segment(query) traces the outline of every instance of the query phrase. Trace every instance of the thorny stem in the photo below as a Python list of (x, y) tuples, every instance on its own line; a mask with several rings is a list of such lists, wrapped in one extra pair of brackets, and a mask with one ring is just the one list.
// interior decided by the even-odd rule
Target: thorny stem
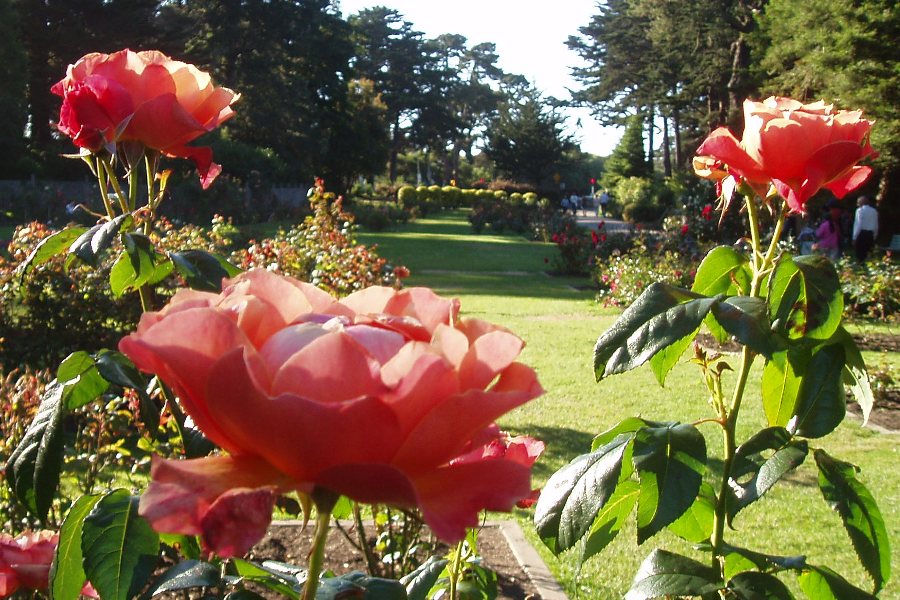
[[(361, 512), (360, 504), (354, 501), (352, 511), (360, 547), (360, 549), (364, 556), (369, 574), (374, 577), (378, 575), (377, 566), (378, 562), (369, 545), (365, 530)], [(375, 509), (373, 505), (373, 513)]]
[[(710, 540), (712, 548), (712, 566), (717, 569), (722, 569), (725, 564), (721, 561), (729, 491), (729, 482), (735, 457), (736, 446), (735, 437), (736, 426), (742, 400), (755, 354), (745, 345), (741, 354), (741, 361), (730, 405), (727, 409), (723, 423), (723, 444), (724, 452), (722, 476), (714, 514), (714, 528)], [(762, 254), (758, 212), (754, 197), (748, 195), (746, 202), (751, 232), (752, 273), (750, 297), (760, 297), (763, 282), (773, 266), (779, 240), (783, 229), (785, 214), (783, 204), (780, 208), (771, 240), (766, 253)]]

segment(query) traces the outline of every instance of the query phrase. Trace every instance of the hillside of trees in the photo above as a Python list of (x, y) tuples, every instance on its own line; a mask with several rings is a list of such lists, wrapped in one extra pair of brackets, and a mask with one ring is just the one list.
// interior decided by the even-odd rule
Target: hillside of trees
[(559, 108), (566, 103), (589, 107), (601, 123), (636, 129), (611, 158), (612, 176), (670, 177), (688, 168), (694, 147), (717, 125), (739, 126), (742, 100), (776, 94), (811, 100), (822, 98), (843, 108), (859, 108), (878, 122), (871, 142), (880, 151), (871, 192), (883, 201), (896, 191), (900, 144), (900, 74), (894, 42), (900, 38), (900, 10), (891, 0), (821, 1), (813, 8), (801, 0), (609, 0), (598, 3), (594, 17), (569, 38), (568, 47), (587, 64), (572, 71), (583, 86), (566, 99), (546, 98), (522, 76), (501, 70), (494, 44), (449, 33), (429, 39), (395, 10), (377, 6), (343, 18), (336, 0), (0, 0), (0, 107), (5, 117), (0, 125), (0, 179), (81, 177), (83, 165), (60, 157), (72, 147), (54, 132), (59, 100), (48, 92), (69, 64), (90, 51), (157, 49), (209, 71), (216, 82), (243, 94), (234, 119), (207, 140), (228, 174), (239, 181), (308, 182), (322, 175), (334, 189), (347, 189), (358, 177), (414, 180), (424, 167), (434, 183), (498, 177), (539, 186), (552, 185), (562, 168), (577, 173), (592, 157), (581, 154), (564, 131)]

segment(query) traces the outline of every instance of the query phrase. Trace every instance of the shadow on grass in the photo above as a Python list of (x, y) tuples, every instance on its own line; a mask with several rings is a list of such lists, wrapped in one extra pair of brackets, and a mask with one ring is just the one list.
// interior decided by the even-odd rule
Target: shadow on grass
[[(563, 456), (565, 464), (580, 455), (590, 452), (591, 444), (595, 434), (569, 428), (540, 426), (533, 423), (516, 428), (528, 435), (544, 442), (548, 448), (552, 447), (554, 456)], [(558, 467), (548, 464), (544, 461), (538, 461), (533, 468), (534, 475), (538, 479), (548, 479)]]
[(563, 278), (550, 277), (542, 273), (524, 274), (475, 273), (426, 271), (410, 278), (405, 283), (412, 286), (428, 286), (445, 295), (468, 295), (501, 296), (524, 298), (579, 300), (588, 300), (594, 297), (595, 292), (589, 289), (579, 289), (587, 284), (587, 279)]

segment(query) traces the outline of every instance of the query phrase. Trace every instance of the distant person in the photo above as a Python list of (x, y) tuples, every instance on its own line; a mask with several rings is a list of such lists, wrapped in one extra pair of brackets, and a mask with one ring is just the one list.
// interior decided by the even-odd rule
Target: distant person
[(858, 200), (854, 219), (852, 236), (855, 253), (857, 260), (861, 262), (865, 260), (874, 246), (874, 242), (878, 232), (878, 213), (876, 209), (870, 205), (870, 199), (866, 196), (861, 196)]
[(573, 215), (577, 215), (577, 212), (580, 208), (581, 202), (581, 198), (577, 194), (573, 193), (569, 199), (570, 203), (573, 213)]
[(826, 217), (816, 230), (816, 242), (813, 246), (814, 250), (828, 257), (834, 261), (838, 259), (840, 255), (840, 244), (841, 230), (840, 225), (841, 209), (836, 201), (828, 202)]
[(606, 215), (606, 211), (610, 198), (608, 193), (605, 189), (599, 197), (599, 212), (598, 216), (605, 217)]

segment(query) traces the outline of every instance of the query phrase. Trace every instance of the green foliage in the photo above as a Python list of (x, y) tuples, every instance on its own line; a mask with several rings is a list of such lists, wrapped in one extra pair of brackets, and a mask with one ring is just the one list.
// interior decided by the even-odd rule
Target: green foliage
[(845, 297), (844, 308), (845, 316), (850, 319), (874, 320), (881, 322), (891, 322), (896, 321), (900, 312), (900, 287), (896, 284), (900, 276), (900, 262), (889, 252), (882, 256), (863, 263), (844, 257), (838, 264), (842, 289)]
[(538, 92), (531, 91), (516, 101), (511, 101), (499, 111), (499, 115), (490, 125), (487, 132), (488, 143), (485, 151), (494, 163), (500, 173), (515, 180), (527, 182), (537, 186), (547, 184), (555, 171), (563, 161), (565, 153), (573, 144), (571, 138), (563, 132), (563, 118), (541, 98)]
[(640, 115), (636, 115), (629, 118), (623, 136), (610, 156), (604, 164), (604, 173), (601, 179), (604, 188), (615, 190), (613, 195), (623, 204), (639, 201), (643, 199), (636, 196), (621, 196), (616, 188), (622, 179), (634, 178), (647, 179), (653, 171), (647, 160), (644, 148), (643, 134), (644, 118)]

